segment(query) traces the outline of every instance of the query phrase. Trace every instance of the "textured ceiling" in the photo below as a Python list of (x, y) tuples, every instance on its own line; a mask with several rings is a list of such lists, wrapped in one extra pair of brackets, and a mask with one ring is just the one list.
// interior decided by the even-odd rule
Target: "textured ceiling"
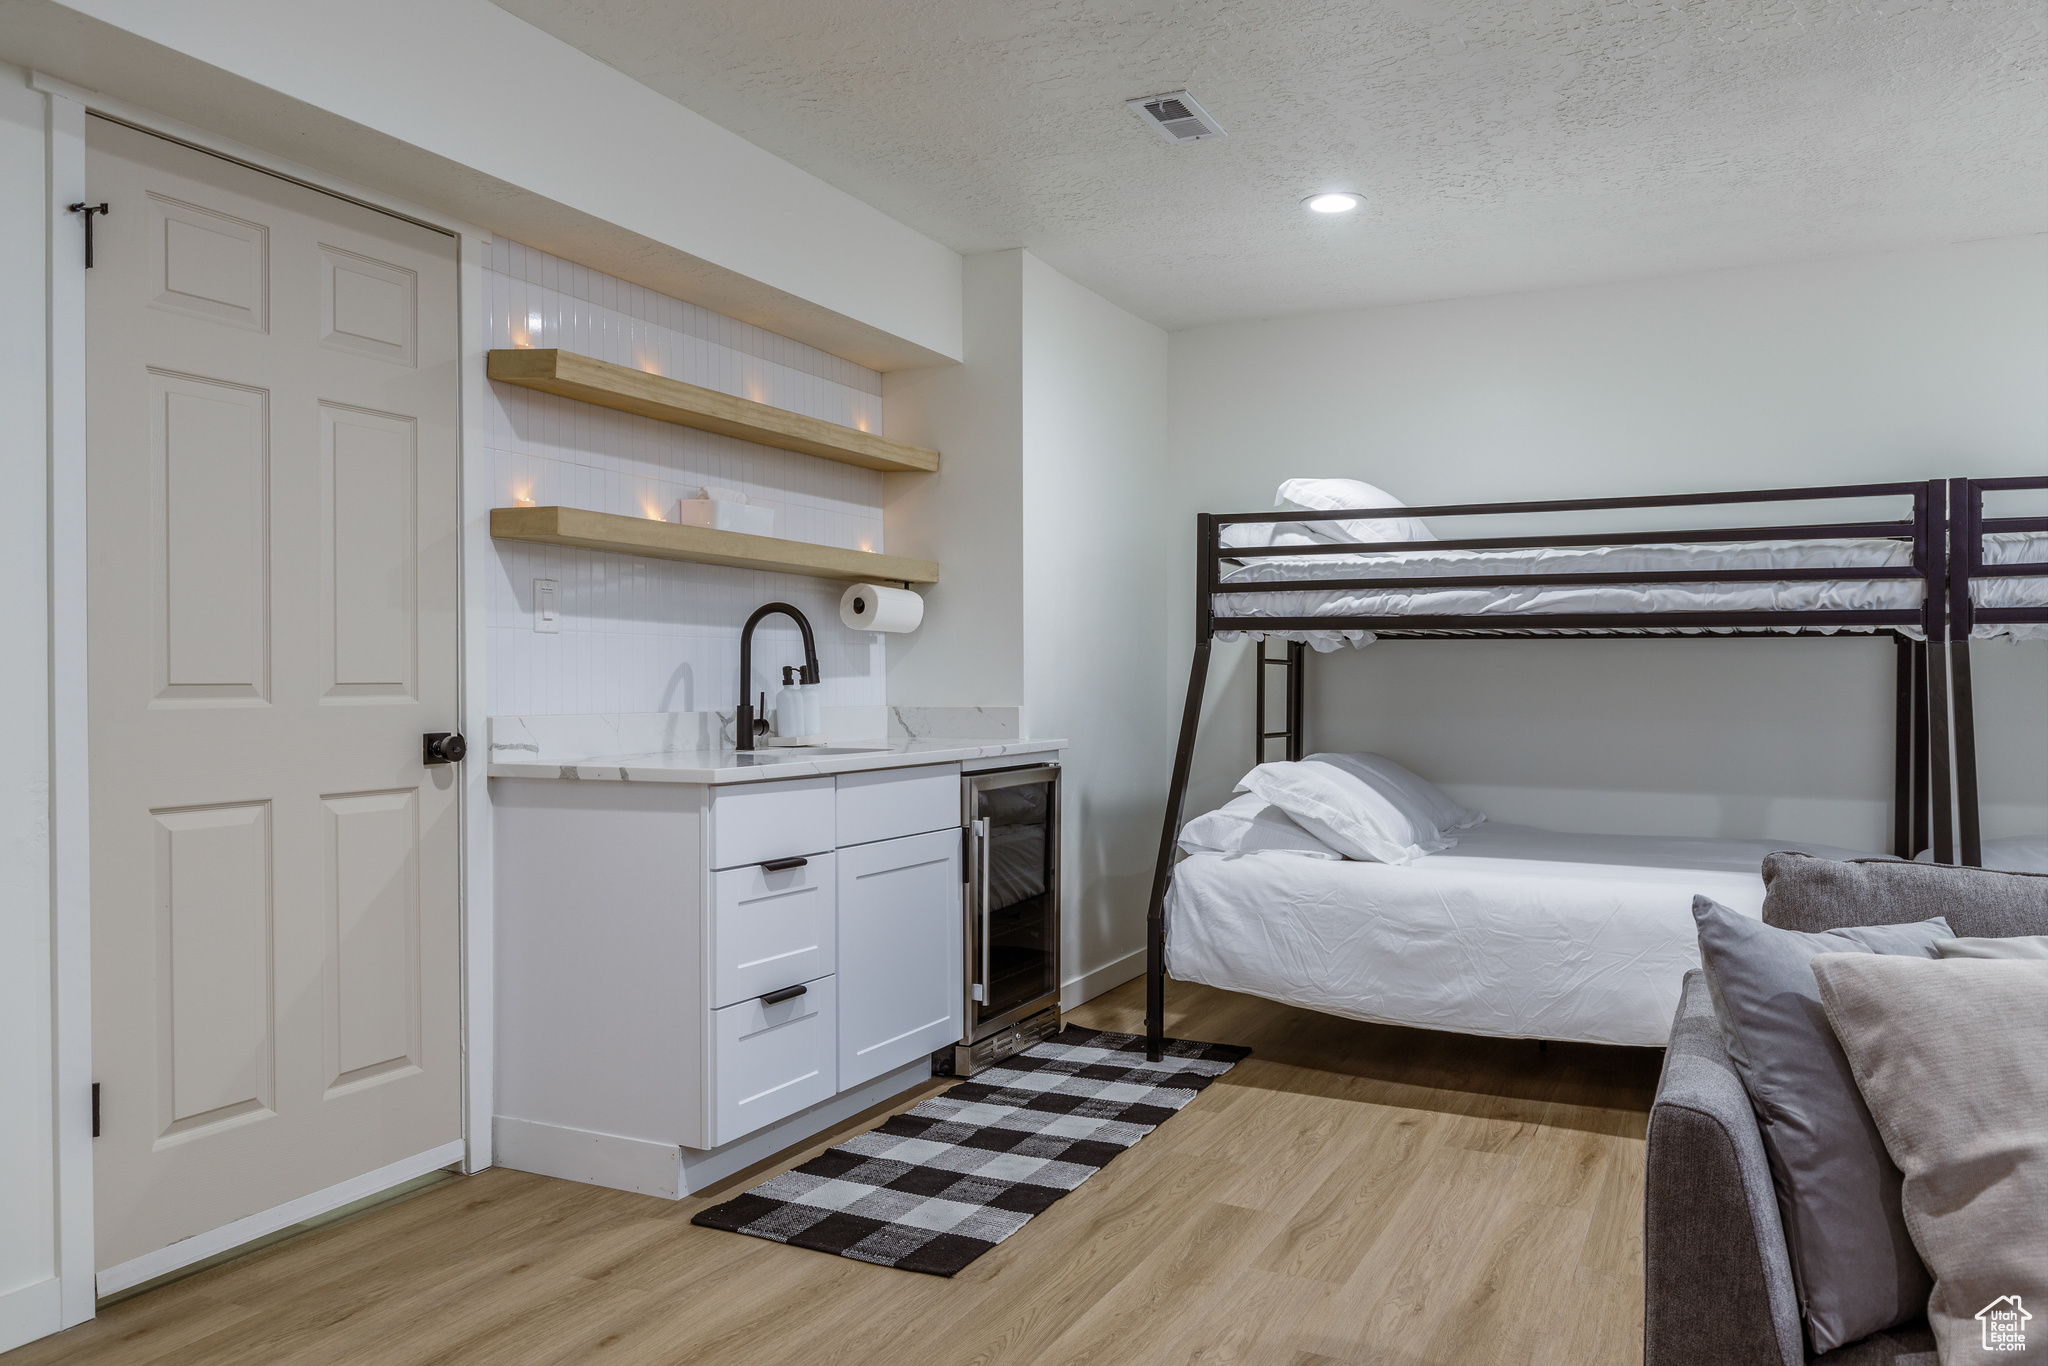
[[(2048, 230), (2048, 0), (1697, 0), (1682, 5), (1651, 0), (1237, 0), (496, 0), (503, 7), (963, 253), (1024, 246), (1070, 277), (1169, 330), (1238, 319), (1555, 286)], [(1188, 87), (1231, 136), (1176, 147), (1122, 106), (1126, 98)], [(1363, 191), (1366, 208), (1334, 221), (1301, 210), (1303, 196), (1330, 187)]]

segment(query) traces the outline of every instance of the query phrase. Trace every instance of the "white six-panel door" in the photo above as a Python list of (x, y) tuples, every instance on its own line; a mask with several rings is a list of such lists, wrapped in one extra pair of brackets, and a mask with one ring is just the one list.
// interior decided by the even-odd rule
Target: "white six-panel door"
[(457, 773), (421, 764), (421, 733), (456, 729), (458, 310), (455, 242), (445, 235), (96, 117), (88, 125), (88, 196), (108, 203), (87, 281), (90, 712), (94, 1050), (103, 1132), (95, 1144), (96, 1264), (108, 1269), (441, 1147), (460, 1137)]

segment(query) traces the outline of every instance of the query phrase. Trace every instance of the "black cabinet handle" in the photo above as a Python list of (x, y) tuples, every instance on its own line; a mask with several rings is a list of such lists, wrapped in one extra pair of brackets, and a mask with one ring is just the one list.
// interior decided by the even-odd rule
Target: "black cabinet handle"
[(806, 985), (796, 985), (762, 995), (758, 1000), (764, 1005), (773, 1005), (805, 995), (807, 991)]
[(801, 857), (791, 857), (762, 862), (758, 866), (763, 870), (769, 872), (777, 872), (806, 866), (808, 862), (807, 858)]

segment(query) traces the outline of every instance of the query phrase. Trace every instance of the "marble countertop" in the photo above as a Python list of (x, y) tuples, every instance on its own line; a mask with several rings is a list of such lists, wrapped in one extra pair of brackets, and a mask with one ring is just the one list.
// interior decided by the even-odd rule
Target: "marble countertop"
[(833, 740), (824, 749), (764, 748), (742, 753), (726, 746), (595, 756), (558, 763), (493, 754), (489, 766), (489, 777), (714, 784), (733, 784), (931, 764), (1056, 753), (1068, 744), (1064, 739), (897, 737), (887, 739)]

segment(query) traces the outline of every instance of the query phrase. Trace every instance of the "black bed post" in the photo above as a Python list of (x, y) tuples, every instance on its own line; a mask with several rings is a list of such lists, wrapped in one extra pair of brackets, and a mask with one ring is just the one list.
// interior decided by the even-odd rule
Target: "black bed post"
[(1893, 853), (1909, 860), (1918, 851), (1911, 846), (1914, 835), (1913, 804), (1914, 800), (1915, 670), (1913, 642), (1902, 634), (1895, 634), (1895, 719), (1893, 821)]
[[(1215, 520), (1212, 514), (1197, 514), (1198, 553), (1196, 578), (1197, 606), (1196, 638), (1147, 915), (1146, 1058), (1156, 1062), (1163, 1056), (1166, 930), (1164, 906), (1196, 743), (1212, 642), (1212, 589), (1215, 566)], [(1258, 664), (1258, 673), (1263, 676), (1264, 664)], [(1256, 647), (1263, 654), (1263, 642)]]
[(1924, 497), (1925, 543), (1927, 547), (1927, 594), (1924, 623), (1927, 641), (1925, 681), (1929, 731), (1930, 784), (1932, 801), (1932, 855), (1934, 863), (1950, 864), (1955, 861), (1947, 674), (1944, 644), (1947, 637), (1946, 606), (1948, 571), (1944, 481), (1929, 481)]
[(1915, 857), (1920, 851), (1931, 847), (1932, 833), (1930, 816), (1931, 804), (1930, 764), (1931, 740), (1929, 731), (1931, 710), (1927, 699), (1928, 643), (1916, 640), (1911, 646), (1914, 690), (1913, 748), (1912, 831), (1907, 857)]
[(1957, 809), (1960, 841), (1959, 862), (1967, 866), (1981, 866), (1983, 860), (1975, 744), (1970, 652), (1973, 619), (1970, 589), (1980, 544), (1981, 492), (1970, 479), (1959, 478), (1948, 481), (1950, 542), (1949, 646), (1950, 674), (1953, 695)]

